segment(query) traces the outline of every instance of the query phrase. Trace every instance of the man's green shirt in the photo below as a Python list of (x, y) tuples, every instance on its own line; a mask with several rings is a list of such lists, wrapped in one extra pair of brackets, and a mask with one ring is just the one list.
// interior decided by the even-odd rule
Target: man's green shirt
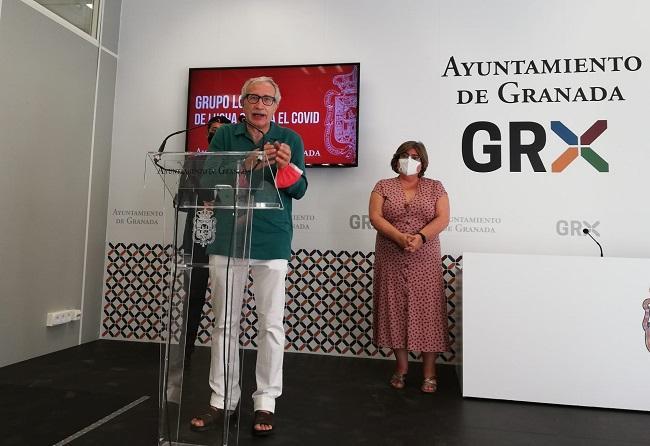
[[(282, 210), (272, 209), (252, 210), (252, 233), (250, 243), (250, 258), (260, 260), (284, 259), (291, 260), (291, 242), (293, 233), (292, 218), (292, 200), (303, 198), (308, 185), (305, 173), (304, 148), (301, 137), (291, 129), (279, 126), (273, 123), (261, 142), (256, 145), (248, 134), (245, 123), (226, 125), (219, 128), (213, 137), (209, 148), (209, 152), (232, 151), (250, 151), (263, 146), (264, 141), (272, 143), (276, 141), (286, 143), (291, 149), (291, 162), (304, 172), (298, 181), (288, 188), (278, 189), (283, 206)], [(217, 236), (214, 242), (207, 247), (207, 254), (233, 255), (232, 224), (232, 211), (216, 211), (217, 225)], [(208, 157), (204, 167), (207, 173), (218, 169), (220, 161), (219, 157)], [(273, 179), (267, 167), (264, 172), (265, 189), (273, 189)], [(212, 187), (216, 179), (210, 175), (204, 175), (201, 181), (203, 187)], [(235, 239), (235, 246), (244, 237), (240, 233)], [(274, 176), (278, 170), (274, 164), (271, 168)]]

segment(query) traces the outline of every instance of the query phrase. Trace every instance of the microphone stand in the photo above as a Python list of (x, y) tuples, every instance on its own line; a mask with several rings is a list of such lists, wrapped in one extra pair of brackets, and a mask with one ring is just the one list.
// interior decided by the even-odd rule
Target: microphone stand
[[(158, 154), (163, 153), (166, 143), (171, 137), (179, 134), (188, 132), (200, 128), (205, 127), (209, 124), (204, 124), (176, 131), (166, 136), (157, 150)], [(154, 156), (153, 161), (156, 166), (164, 172), (182, 174), (182, 170), (166, 168), (159, 164), (160, 156)]]
[(158, 149), (158, 153), (162, 153), (164, 150), (167, 140), (173, 136), (183, 133), (191, 131), (198, 128), (205, 127), (209, 124), (206, 124), (208, 123), (196, 126), (184, 129), (174, 132), (165, 137)]
[(600, 250), (600, 257), (603, 257), (603, 250), (601, 245), (590, 233), (589, 229), (585, 228), (583, 229), (583, 233), (589, 236), (598, 246)]
[(249, 127), (259, 132), (262, 136), (261, 141), (260, 139), (259, 146), (255, 149), (262, 152), (262, 154), (258, 156), (256, 164), (250, 169), (252, 171), (256, 169), (264, 156), (264, 147), (265, 141), (264, 141), (266, 134), (263, 130), (249, 122), (245, 116), (242, 116), (241, 121), (242, 122)]
[[(165, 425), (166, 430), (169, 441), (171, 441), (171, 432), (168, 393), (169, 382), (170, 364), (172, 329), (172, 312), (174, 289), (177, 274), (178, 252), (177, 227), (179, 208), (175, 198), (174, 209), (175, 210), (173, 248), (172, 252), (173, 259), (171, 283), (166, 284), (170, 289), (170, 296), (166, 327), (167, 329), (167, 338), (165, 342), (165, 362), (163, 370), (163, 378), (162, 395), (164, 407)], [(160, 163), (161, 157), (160, 155), (164, 150), (167, 140), (173, 136), (199, 128), (208, 126), (208, 123), (201, 125), (192, 127), (174, 132), (165, 137), (158, 149), (156, 155), (152, 157), (154, 163), (161, 171), (171, 173), (182, 175), (184, 170), (165, 168)]]

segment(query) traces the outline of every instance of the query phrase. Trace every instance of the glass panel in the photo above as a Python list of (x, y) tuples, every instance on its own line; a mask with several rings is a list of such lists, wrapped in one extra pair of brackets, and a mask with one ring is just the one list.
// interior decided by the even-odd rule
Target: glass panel
[(97, 25), (99, 14), (100, 0), (35, 0), (35, 1), (64, 19), (73, 25), (79, 28), (93, 37), (97, 37)]
[(276, 186), (273, 172), (270, 168), (267, 160), (263, 159), (264, 153), (260, 151), (248, 152), (170, 152), (164, 153), (152, 152), (148, 153), (148, 161), (146, 165), (145, 180), (152, 175), (161, 177), (168, 194), (175, 197), (182, 209), (191, 208), (226, 209), (236, 208), (255, 209), (282, 209), (283, 205)]
[(222, 427), (205, 432), (194, 432), (190, 427), (190, 419), (206, 411), (206, 401), (196, 396), (198, 392), (205, 392), (206, 375), (196, 376), (191, 380), (184, 380), (185, 372), (186, 339), (194, 339), (189, 323), (193, 313), (191, 296), (192, 282), (210, 268), (209, 258), (201, 247), (208, 246), (213, 258), (212, 271), (219, 279), (216, 289), (211, 290), (215, 323), (224, 326), (224, 338), (232, 341), (215, 344), (215, 355), (223, 356), (224, 370), (217, 373), (224, 396), (213, 404), (237, 410), (245, 352), (240, 348), (237, 334), (241, 317), (241, 304), (247, 292), (250, 244), (253, 211), (271, 212), (283, 208), (271, 168), (260, 152), (249, 152), (169, 153), (148, 153), (145, 171), (145, 187), (160, 191), (158, 207), (164, 212), (164, 228), (160, 237), (166, 254), (159, 264), (166, 277), (160, 317), (161, 350), (160, 359), (159, 415), (159, 445), (215, 445), (238, 444), (237, 415), (224, 417)]

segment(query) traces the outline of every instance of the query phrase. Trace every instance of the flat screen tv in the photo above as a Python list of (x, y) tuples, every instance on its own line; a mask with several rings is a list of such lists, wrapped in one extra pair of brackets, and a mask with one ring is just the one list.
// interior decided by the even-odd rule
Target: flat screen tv
[[(225, 115), (233, 122), (237, 122), (242, 111), (240, 101), (241, 87), (246, 80), (253, 77), (266, 76), (272, 77), (280, 87), (282, 98), (273, 120), (279, 125), (291, 128), (302, 136), (304, 143), (306, 165), (310, 167), (354, 167), (358, 165), (358, 143), (359, 63), (336, 63), (330, 64), (248, 67), (189, 68), (187, 128), (207, 123), (211, 116)], [(186, 151), (203, 151), (207, 149), (206, 132), (198, 131), (187, 132)]]

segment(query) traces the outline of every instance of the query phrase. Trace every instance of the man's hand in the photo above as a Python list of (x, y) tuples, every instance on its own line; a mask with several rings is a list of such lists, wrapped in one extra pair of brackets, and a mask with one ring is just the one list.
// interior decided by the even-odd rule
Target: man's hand
[(291, 157), (291, 150), (289, 146), (285, 143), (281, 143), (276, 141), (274, 144), (276, 151), (276, 161), (279, 169), (286, 167), (290, 163)]
[(277, 149), (274, 144), (270, 143), (265, 143), (264, 146), (264, 150), (265, 160), (268, 160), (268, 164), (271, 165), (275, 164), (276, 161)]
[(267, 142), (264, 146), (264, 150), (266, 159), (268, 159), (269, 165), (272, 165), (277, 163), (278, 169), (285, 167), (290, 163), (291, 157), (291, 150), (289, 146), (285, 143), (281, 143), (277, 141), (272, 144)]

